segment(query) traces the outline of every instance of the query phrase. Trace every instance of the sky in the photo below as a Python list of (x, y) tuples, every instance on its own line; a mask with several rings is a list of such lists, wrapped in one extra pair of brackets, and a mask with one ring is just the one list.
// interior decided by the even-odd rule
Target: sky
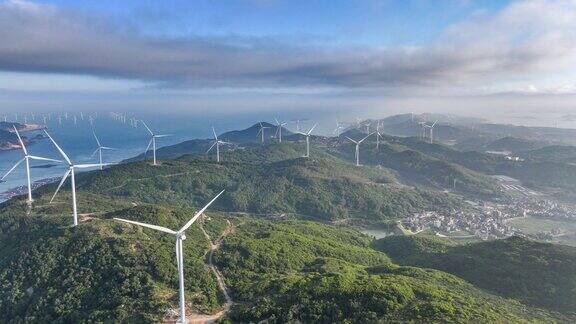
[(559, 118), (576, 110), (576, 0), (397, 0), (285, 0), (224, 0), (166, 1), (58, 0), (48, 1), (0, 0), (0, 111), (85, 110), (130, 110), (234, 114), (290, 112), (294, 113), (355, 114), (372, 117), (402, 112), (449, 112), (487, 117), (503, 115), (547, 114)]

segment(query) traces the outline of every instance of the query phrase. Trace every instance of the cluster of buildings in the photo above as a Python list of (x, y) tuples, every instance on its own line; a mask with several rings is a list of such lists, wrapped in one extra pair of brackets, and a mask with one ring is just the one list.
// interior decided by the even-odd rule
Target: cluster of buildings
[[(440, 235), (447, 234), (457, 237), (459, 233), (468, 233), (467, 235), (476, 237), (484, 240), (509, 237), (515, 235), (522, 235), (521, 231), (508, 224), (510, 219), (522, 217), (535, 217), (576, 220), (576, 208), (548, 200), (523, 199), (512, 201), (506, 204), (498, 204), (486, 202), (466, 210), (443, 212), (429, 211), (415, 214), (402, 221), (402, 226), (413, 233), (429, 230), (433, 231)], [(561, 234), (560, 230), (541, 234), (547, 236), (553, 236)]]

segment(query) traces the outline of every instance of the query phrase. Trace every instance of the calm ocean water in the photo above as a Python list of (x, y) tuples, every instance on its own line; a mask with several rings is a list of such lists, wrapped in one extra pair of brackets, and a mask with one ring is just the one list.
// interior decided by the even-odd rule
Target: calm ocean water
[[(94, 120), (93, 127), (89, 122), (87, 116), (82, 121), (78, 115), (75, 125), (71, 114), (66, 121), (63, 117), (61, 125), (54, 117), (47, 122), (48, 130), (51, 135), (67, 154), (74, 163), (98, 163), (98, 155), (91, 157), (97, 145), (92, 133), (92, 128), (96, 132), (102, 145), (115, 149), (103, 151), (103, 161), (112, 163), (136, 156), (144, 152), (150, 139), (149, 134), (141, 124), (136, 127), (131, 126), (128, 120), (124, 123), (114, 119), (107, 113), (102, 113)], [(250, 126), (252, 121), (246, 120), (242, 121), (237, 118), (232, 120), (225, 120), (198, 118), (187, 116), (172, 116), (145, 115), (141, 117), (156, 134), (171, 134), (171, 136), (157, 139), (157, 146), (161, 147), (178, 143), (189, 139), (211, 137), (211, 126), (215, 125), (219, 133), (242, 126)], [(27, 147), (30, 154), (49, 158), (62, 159), (56, 149), (50, 141), (45, 139), (33, 143)], [(0, 192), (4, 192), (10, 189), (26, 184), (26, 175), (24, 163), (17, 168), (0, 185)], [(55, 177), (61, 177), (65, 171), (65, 165), (59, 165), (49, 168), (31, 168), (32, 181)], [(21, 150), (0, 151), (0, 172), (3, 176), (15, 163), (23, 157)], [(51, 163), (39, 161), (33, 161), (31, 166), (44, 166)], [(40, 132), (27, 132), (22, 135), (30, 137)]]

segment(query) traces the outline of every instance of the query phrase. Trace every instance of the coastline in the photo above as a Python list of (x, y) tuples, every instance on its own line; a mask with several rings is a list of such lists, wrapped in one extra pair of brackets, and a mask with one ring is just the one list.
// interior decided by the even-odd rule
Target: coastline
[[(12, 188), (0, 193), (0, 203), (3, 203), (17, 196), (23, 195), (27, 193), (27, 185), (23, 185)], [(34, 181), (32, 184), (32, 190), (35, 190), (42, 186), (56, 182), (61, 178), (55, 177), (51, 178), (46, 178)]]

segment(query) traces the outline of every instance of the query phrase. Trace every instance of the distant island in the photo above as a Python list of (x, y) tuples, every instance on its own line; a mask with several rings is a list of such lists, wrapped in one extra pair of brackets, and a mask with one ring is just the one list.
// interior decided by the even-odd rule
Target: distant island
[(44, 129), (45, 126), (37, 124), (24, 124), (12, 122), (0, 122), (0, 151), (4, 151), (8, 150), (19, 149), (21, 147), (16, 134), (14, 132), (14, 126), (21, 133), (22, 139), (25, 145), (44, 138), (44, 135), (38, 134), (32, 137), (23, 136), (22, 133), (34, 131)]

